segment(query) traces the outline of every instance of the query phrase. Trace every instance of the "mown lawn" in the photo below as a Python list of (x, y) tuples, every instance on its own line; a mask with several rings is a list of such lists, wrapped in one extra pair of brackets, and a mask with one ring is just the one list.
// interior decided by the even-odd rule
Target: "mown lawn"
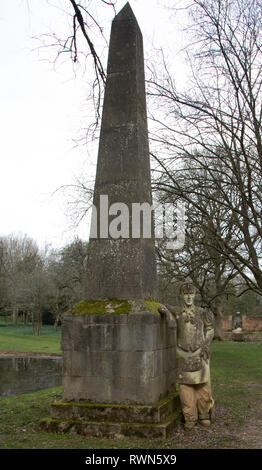
[(248, 413), (254, 406), (254, 401), (261, 399), (262, 375), (262, 342), (236, 342), (226, 341), (224, 342), (214, 342), (212, 345), (211, 368), (211, 374), (214, 392), (219, 403), (224, 405), (232, 410), (241, 423)]
[[(157, 449), (224, 448), (250, 448), (255, 445), (249, 438), (248, 433), (242, 434), (246, 429), (244, 425), (252, 417), (262, 421), (262, 343), (238, 343), (226, 341), (213, 343), (211, 360), (212, 382), (216, 402), (213, 423), (210, 429), (202, 429), (198, 428), (190, 433), (185, 433), (180, 422), (172, 436), (166, 440), (160, 439), (110, 439), (88, 438), (75, 435), (52, 434), (42, 431), (39, 426), (39, 422), (42, 418), (50, 416), (50, 404), (61, 396), (61, 387), (18, 396), (0, 398), (0, 449), (31, 449), (35, 448), (48, 449), (118, 449), (122, 448), (129, 449), (148, 449), (153, 448)], [(52, 333), (45, 335), (48, 344)]]
[(41, 333), (38, 337), (33, 334), (32, 325), (25, 326), (22, 323), (14, 324), (6, 322), (0, 322), (0, 352), (35, 352), (51, 354), (61, 354), (61, 327), (55, 332), (52, 325), (44, 325), (41, 329)]

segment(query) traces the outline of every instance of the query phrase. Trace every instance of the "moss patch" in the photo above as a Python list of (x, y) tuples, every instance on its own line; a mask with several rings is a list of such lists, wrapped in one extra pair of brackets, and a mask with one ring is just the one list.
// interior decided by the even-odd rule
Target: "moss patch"
[(158, 309), (161, 305), (162, 304), (152, 299), (148, 299), (150, 300), (145, 300), (145, 303), (149, 310), (155, 314), (159, 314)]
[(74, 314), (80, 314), (84, 315), (89, 314), (109, 314), (107, 313), (116, 314), (127, 314), (131, 312), (131, 304), (127, 300), (113, 299), (106, 299), (104, 300), (85, 300), (80, 302), (73, 307), (72, 312)]
[(128, 409), (134, 409), (138, 411), (141, 410), (143, 411), (149, 409), (155, 409), (159, 407), (169, 403), (171, 401), (176, 400), (180, 404), (178, 392), (175, 390), (170, 392), (163, 398), (162, 398), (157, 402), (152, 405), (143, 405), (128, 403), (130, 404), (124, 404), (122, 403), (118, 404), (114, 403), (94, 403), (74, 401), (67, 401), (57, 400), (51, 404), (55, 406), (76, 407), (99, 408), (105, 408)]
[(81, 315), (96, 314), (128, 314), (133, 312), (146, 311), (150, 311), (155, 314), (158, 314), (158, 308), (161, 304), (153, 299), (138, 301), (129, 300), (121, 299), (106, 299), (102, 300), (84, 300), (75, 305), (69, 313)]

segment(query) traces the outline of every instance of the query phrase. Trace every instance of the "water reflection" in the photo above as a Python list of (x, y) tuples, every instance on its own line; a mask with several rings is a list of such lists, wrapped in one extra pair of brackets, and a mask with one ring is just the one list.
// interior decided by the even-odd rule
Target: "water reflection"
[(0, 357), (0, 396), (8, 396), (26, 393), (57, 386), (60, 386), (62, 382), (62, 361), (61, 357), (38, 357), (22, 356), (20, 357)]

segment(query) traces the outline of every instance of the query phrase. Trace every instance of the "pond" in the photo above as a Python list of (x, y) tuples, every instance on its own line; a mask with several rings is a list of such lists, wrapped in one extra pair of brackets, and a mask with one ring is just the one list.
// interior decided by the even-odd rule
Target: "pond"
[(30, 356), (0, 356), (0, 397), (28, 393), (47, 388), (60, 386), (62, 382), (62, 358), (57, 356), (40, 357)]

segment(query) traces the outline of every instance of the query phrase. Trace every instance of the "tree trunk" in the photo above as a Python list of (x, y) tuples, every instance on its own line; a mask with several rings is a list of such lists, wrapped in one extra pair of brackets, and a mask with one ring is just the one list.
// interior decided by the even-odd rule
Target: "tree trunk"
[(61, 313), (59, 312), (56, 317), (54, 325), (54, 331), (57, 331), (57, 327), (58, 323), (61, 319)]
[(24, 325), (27, 325), (28, 324), (29, 314), (28, 312), (24, 312)]
[(222, 341), (223, 339), (222, 320), (223, 320), (222, 305), (220, 299), (219, 299), (214, 306), (215, 325), (214, 326), (214, 339), (217, 340)]
[(34, 334), (34, 335), (39, 336), (40, 334), (42, 324), (41, 319), (41, 314), (39, 314), (35, 315), (33, 311), (32, 316), (32, 326)]
[(17, 324), (18, 315), (18, 311), (17, 308), (14, 308), (13, 311), (13, 323), (16, 324)]

